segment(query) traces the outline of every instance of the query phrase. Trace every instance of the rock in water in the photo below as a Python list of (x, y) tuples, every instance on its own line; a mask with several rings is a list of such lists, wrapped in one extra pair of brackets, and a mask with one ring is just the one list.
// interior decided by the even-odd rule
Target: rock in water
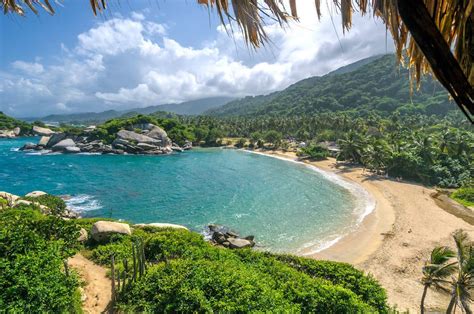
[(33, 132), (39, 135), (46, 136), (48, 136), (54, 134), (55, 132), (48, 128), (41, 127), (37, 126), (33, 126)]
[(54, 151), (64, 151), (69, 147), (75, 147), (76, 145), (76, 143), (71, 139), (65, 139), (61, 141), (53, 146), (52, 149)]
[(25, 143), (23, 147), (22, 146), (20, 150), (31, 150), (36, 149), (37, 145), (33, 143), (29, 142)]
[(170, 146), (172, 143), (168, 136), (167, 135), (166, 131), (159, 127), (155, 125), (151, 124), (149, 124), (148, 129), (150, 130), (146, 135), (152, 138), (160, 140), (163, 146)]
[(229, 247), (232, 249), (239, 249), (243, 248), (252, 247), (253, 245), (254, 244), (250, 241), (245, 239), (239, 238), (231, 238), (231, 237), (226, 240), (229, 242)]
[(41, 146), (46, 147), (49, 141), (50, 141), (50, 137), (48, 136), (42, 136), (40, 139), (39, 143), (38, 141), (38, 146)]
[(116, 234), (121, 234), (130, 235), (131, 231), (128, 224), (108, 221), (99, 221), (94, 223), (91, 230), (91, 234), (92, 238), (98, 242), (103, 242), (109, 239), (111, 235)]
[(123, 140), (135, 142), (140, 143), (153, 144), (158, 145), (162, 142), (158, 140), (145, 135), (139, 134), (132, 131), (122, 130), (120, 130), (117, 134), (118, 138)]
[(33, 191), (25, 195), (25, 197), (30, 197), (35, 198), (40, 196), (47, 195), (47, 193), (42, 191)]
[(74, 146), (70, 146), (65, 148), (64, 153), (80, 153), (81, 151), (82, 150), (78, 147)]
[(51, 147), (55, 145), (66, 138), (66, 134), (64, 133), (57, 133), (52, 135), (46, 145), (47, 147)]

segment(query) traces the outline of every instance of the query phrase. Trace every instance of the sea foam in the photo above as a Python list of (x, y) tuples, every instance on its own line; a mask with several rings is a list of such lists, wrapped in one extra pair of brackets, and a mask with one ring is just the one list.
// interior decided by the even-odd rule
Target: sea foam
[(80, 213), (88, 211), (97, 210), (102, 208), (102, 207), (101, 203), (92, 196), (91, 195), (83, 194), (78, 194), (80, 195), (73, 196), (66, 200), (65, 201), (68, 207), (72, 209), (74, 211)]

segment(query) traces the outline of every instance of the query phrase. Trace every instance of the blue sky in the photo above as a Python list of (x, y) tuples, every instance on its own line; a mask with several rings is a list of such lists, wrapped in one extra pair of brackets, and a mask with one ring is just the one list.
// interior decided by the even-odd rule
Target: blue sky
[[(114, 109), (123, 109), (178, 102), (206, 97), (221, 96), (238, 97), (268, 93), (285, 87), (306, 77), (323, 74), (368, 56), (394, 51), (391, 39), (387, 38), (383, 24), (370, 17), (355, 16), (352, 31), (342, 36), (339, 15), (324, 9), (321, 21), (317, 20), (313, 1), (300, 1), (301, 22), (290, 24), (285, 30), (270, 22), (265, 28), (273, 43), (255, 52), (247, 49), (239, 32), (230, 38), (219, 23), (217, 16), (192, 0), (173, 0), (109, 1), (110, 7), (105, 14), (94, 18), (87, 1), (64, 0), (64, 7), (56, 6), (56, 15), (50, 16), (44, 12), (37, 16), (30, 12), (24, 17), (9, 15), (1, 17), (0, 42), (0, 111), (19, 117)], [(336, 30), (341, 40), (337, 41)]]

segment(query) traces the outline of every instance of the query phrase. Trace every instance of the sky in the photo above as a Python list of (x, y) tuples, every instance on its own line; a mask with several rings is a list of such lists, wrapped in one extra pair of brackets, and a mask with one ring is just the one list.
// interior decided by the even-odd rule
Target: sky
[(370, 56), (394, 52), (393, 43), (382, 22), (373, 18), (371, 12), (365, 18), (355, 11), (351, 30), (343, 35), (340, 15), (322, 3), (323, 17), (318, 21), (313, 1), (305, 0), (298, 2), (299, 22), (291, 22), (283, 29), (271, 20), (264, 26), (272, 42), (257, 50), (249, 49), (237, 31), (230, 37), (214, 12), (192, 0), (160, 0), (108, 1), (110, 5), (105, 14), (94, 17), (87, 1), (64, 0), (61, 6), (55, 5), (56, 13), (53, 17), (42, 11), (38, 17), (29, 11), (25, 17), (10, 15), (0, 16), (0, 111), (15, 117), (36, 117), (54, 113), (61, 114), (92, 111), (97, 112), (112, 109), (118, 110), (179, 102), (209, 97), (222, 96), (239, 97), (264, 94), (284, 88), (304, 78), (325, 74), (340, 67)]

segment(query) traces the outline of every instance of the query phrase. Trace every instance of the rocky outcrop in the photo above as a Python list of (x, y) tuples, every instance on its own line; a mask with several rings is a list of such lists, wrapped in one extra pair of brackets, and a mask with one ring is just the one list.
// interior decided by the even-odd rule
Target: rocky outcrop
[(13, 206), (16, 201), (20, 199), (20, 196), (15, 195), (7, 192), (1, 191), (0, 192), (0, 198), (1, 198), (7, 201), (7, 203), (11, 206)]
[(148, 223), (146, 224), (138, 224), (134, 225), (134, 227), (141, 228), (147, 227), (162, 228), (168, 228), (179, 229), (190, 230), (184, 226), (175, 224), (167, 223)]
[(16, 127), (12, 130), (15, 136), (19, 136), (21, 132), (21, 128), (20, 127)]
[(55, 132), (48, 128), (36, 126), (36, 125), (32, 128), (33, 133), (43, 136), (49, 136), (55, 133)]
[[(69, 139), (65, 139), (52, 146), (52, 150), (54, 151), (65, 152), (69, 152), (68, 149), (74, 147), (76, 147), (76, 143), (71, 139), (67, 138)], [(80, 150), (76, 152), (80, 152)]]
[(94, 223), (91, 230), (91, 235), (94, 240), (98, 242), (103, 242), (108, 241), (113, 234), (121, 234), (130, 235), (131, 231), (128, 224), (108, 221), (99, 221)]
[(191, 142), (186, 142), (183, 148), (172, 142), (165, 131), (161, 128), (151, 123), (136, 124), (131, 127), (134, 131), (130, 130), (121, 130), (116, 133), (116, 137), (111, 144), (107, 144), (99, 140), (90, 140), (89, 137), (93, 137), (93, 128), (86, 132), (80, 135), (69, 135), (65, 133), (55, 133), (41, 138), (38, 144), (29, 143), (21, 148), (21, 150), (46, 150), (45, 153), (49, 153), (50, 151), (73, 154), (82, 152), (87, 153), (114, 154), (133, 154), (154, 155), (169, 154), (173, 152), (180, 152), (192, 148)]
[(42, 191), (33, 191), (25, 195), (25, 197), (34, 198), (45, 195), (47, 195), (47, 193)]
[(21, 133), (21, 129), (18, 127), (16, 127), (11, 130), (0, 130), (0, 138), (14, 138), (20, 135)]
[(236, 249), (249, 248), (255, 246), (254, 238), (253, 236), (241, 237), (236, 233), (232, 231), (228, 228), (223, 226), (213, 224), (208, 226), (208, 234), (210, 234), (210, 241), (216, 245), (232, 249)]

